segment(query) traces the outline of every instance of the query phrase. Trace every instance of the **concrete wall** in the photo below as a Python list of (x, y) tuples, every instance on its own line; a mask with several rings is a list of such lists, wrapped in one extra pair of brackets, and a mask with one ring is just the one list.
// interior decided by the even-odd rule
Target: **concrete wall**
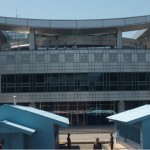
[[(80, 50), (45, 50), (23, 51), (12, 51), (0, 52), (0, 74), (37, 73), (66, 73), (99, 72), (150, 72), (150, 51), (141, 49), (142, 50), (133, 50), (123, 49), (125, 50), (120, 49), (116, 50), (117, 49), (82, 49)], [(60, 102), (73, 101), (117, 101), (124, 100), (122, 101), (139, 100), (149, 100), (150, 95), (150, 91), (114, 91), (96, 92), (56, 92), (34, 93), (0, 93), (0, 103), (8, 102), (12, 102), (12, 96), (15, 94), (17, 97), (17, 102), (57, 102), (62, 101)], [(0, 81), (0, 89), (1, 87), (1, 79)]]

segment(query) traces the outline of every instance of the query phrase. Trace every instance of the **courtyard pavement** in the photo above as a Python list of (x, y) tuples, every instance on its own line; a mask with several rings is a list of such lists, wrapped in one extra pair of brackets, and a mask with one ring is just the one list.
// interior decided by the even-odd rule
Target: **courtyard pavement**
[[(72, 147), (72, 149), (84, 150), (89, 149), (87, 150), (93, 149), (93, 144), (95, 141), (96, 137), (98, 137), (102, 143), (103, 150), (104, 149), (110, 150), (109, 140), (110, 136), (110, 134), (108, 133), (102, 133), (94, 134), (90, 134), (86, 133), (88, 134), (71, 134)], [(59, 148), (63, 149), (67, 149), (66, 146), (67, 138), (67, 134), (60, 134), (59, 137), (61, 147)], [(114, 146), (114, 150), (121, 150), (121, 149), (125, 150), (128, 148), (126, 148), (122, 145), (118, 143), (115, 143)]]

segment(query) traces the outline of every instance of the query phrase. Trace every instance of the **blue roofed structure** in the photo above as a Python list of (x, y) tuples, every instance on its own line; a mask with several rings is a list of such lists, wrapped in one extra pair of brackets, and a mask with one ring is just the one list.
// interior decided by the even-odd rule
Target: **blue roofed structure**
[(7, 104), (0, 106), (0, 139), (2, 143), (4, 149), (54, 149), (58, 148), (59, 140), (59, 134), (58, 136), (59, 130), (59, 126), (61, 126), (65, 127), (69, 124), (69, 120), (67, 118), (63, 117), (44, 111), (36, 109), (35, 108), (16, 105), (5, 105)]
[(28, 107), (16, 105), (10, 105), (13, 107), (20, 109), (24, 111), (27, 111), (33, 113), (37, 115), (39, 115), (43, 117), (51, 119), (56, 122), (58, 122), (56, 123), (61, 125), (63, 124), (65, 126), (67, 126), (69, 123), (68, 118), (67, 118), (57, 115), (56, 114), (41, 110), (31, 107)]
[(118, 142), (122, 142), (121, 143), (126, 145), (127, 146), (132, 146), (133, 148), (140, 149), (150, 149), (150, 141), (149, 143), (150, 135), (149, 129), (150, 125), (150, 105), (146, 105), (130, 110), (117, 114), (107, 117), (110, 121), (114, 121), (115, 123), (115, 127), (118, 134)]
[(150, 105), (146, 105), (130, 110), (117, 114), (107, 117), (109, 119), (115, 121), (123, 122), (128, 124), (132, 124), (143, 120), (150, 117)]

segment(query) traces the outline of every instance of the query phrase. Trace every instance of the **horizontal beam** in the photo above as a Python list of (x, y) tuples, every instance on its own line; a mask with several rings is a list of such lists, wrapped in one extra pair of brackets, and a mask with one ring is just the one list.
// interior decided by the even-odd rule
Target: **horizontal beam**
[[(29, 30), (29, 28), (34, 28), (42, 30), (43, 29), (48, 29), (53, 30), (51, 29), (69, 30), (69, 28), (71, 33), (73, 29), (74, 30), (87, 29), (87, 30), (92, 29), (100, 29), (121, 28), (122, 31), (129, 31), (134, 30), (147, 28), (149, 27), (150, 19), (150, 15), (146, 16), (133, 17), (123, 18), (106, 19), (80, 20), (51, 20), (33, 19), (16, 18), (4, 17), (0, 17), (0, 29), (3, 30), (3, 29), (16, 30), (19, 32), (24, 31), (28, 32)], [(60, 30), (56, 31), (59, 32), (59, 31)]]

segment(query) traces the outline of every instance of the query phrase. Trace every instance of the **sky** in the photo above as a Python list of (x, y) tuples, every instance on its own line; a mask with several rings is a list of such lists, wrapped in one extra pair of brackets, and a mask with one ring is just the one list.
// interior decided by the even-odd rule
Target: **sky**
[(97, 19), (112, 18), (129, 17), (133, 16), (150, 15), (150, 0), (0, 0), (0, 16), (15, 17), (16, 17), (16, 10), (17, 12), (17, 17), (24, 18), (29, 18), (48, 19)]
[(0, 0), (0, 16), (11, 17), (25, 18), (42, 19), (70, 19), (74, 20), (81, 19), (100, 19), (115, 18), (130, 17), (135, 16), (150, 15), (150, 0)]

